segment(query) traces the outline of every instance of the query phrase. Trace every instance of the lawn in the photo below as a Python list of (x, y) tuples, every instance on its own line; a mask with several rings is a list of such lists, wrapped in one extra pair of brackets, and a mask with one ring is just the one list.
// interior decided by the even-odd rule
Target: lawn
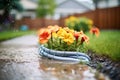
[(3, 31), (5, 32), (0, 32), (0, 41), (2, 41), (6, 40), (20, 36), (24, 35), (31, 34), (35, 33), (35, 31)]
[(103, 32), (102, 30), (99, 36), (100, 37), (95, 38), (97, 37), (87, 33), (90, 38), (90, 43), (88, 44), (88, 48), (93, 51), (97, 54), (109, 56), (112, 60), (115, 60), (120, 61), (120, 31), (105, 30), (103, 30)]

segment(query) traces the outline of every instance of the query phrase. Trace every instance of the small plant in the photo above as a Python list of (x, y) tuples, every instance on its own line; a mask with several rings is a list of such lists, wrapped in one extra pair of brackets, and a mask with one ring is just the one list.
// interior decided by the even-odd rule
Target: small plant
[(83, 31), (76, 31), (72, 29), (70, 29), (67, 27), (65, 27), (63, 28), (56, 25), (54, 26), (48, 26), (47, 28), (43, 28), (39, 30), (38, 35), (39, 33), (39, 43), (50, 49), (58, 50), (63, 51), (78, 51), (85, 52), (86, 50), (85, 45), (84, 47), (84, 42), (88, 43), (89, 39), (89, 37), (84, 34)]
[(98, 37), (100, 33), (99, 29), (96, 27), (94, 27), (90, 29), (90, 33), (97, 36)]
[(69, 27), (71, 29), (75, 29), (73, 30), (80, 31), (81, 30), (85, 32), (90, 30), (91, 29), (93, 25), (93, 21), (92, 20), (85, 17), (77, 17), (79, 18), (72, 16), (71, 16), (65, 20), (65, 25)]

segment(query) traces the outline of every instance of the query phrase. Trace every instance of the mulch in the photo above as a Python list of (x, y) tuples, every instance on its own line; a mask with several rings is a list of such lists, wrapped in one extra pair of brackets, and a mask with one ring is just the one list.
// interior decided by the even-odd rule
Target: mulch
[(93, 52), (92, 51), (88, 51), (88, 55), (91, 57), (91, 61), (90, 64), (87, 64), (90, 66), (105, 74), (106, 75), (108, 75), (111, 79), (112, 80), (120, 80), (120, 61), (114, 61), (109, 58), (110, 57), (97, 55)]

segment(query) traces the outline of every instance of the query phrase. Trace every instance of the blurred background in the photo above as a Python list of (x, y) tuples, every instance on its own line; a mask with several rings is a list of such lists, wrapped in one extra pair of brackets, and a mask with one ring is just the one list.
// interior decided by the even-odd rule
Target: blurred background
[(35, 30), (40, 28), (45, 27), (49, 25), (53, 25), (66, 26), (65, 23), (65, 19), (71, 16), (80, 17), (86, 17), (92, 20), (93, 20), (95, 26), (96, 26), (101, 29), (120, 29), (120, 0), (0, 0), (0, 31), (9, 30), (9, 29), (14, 30)]

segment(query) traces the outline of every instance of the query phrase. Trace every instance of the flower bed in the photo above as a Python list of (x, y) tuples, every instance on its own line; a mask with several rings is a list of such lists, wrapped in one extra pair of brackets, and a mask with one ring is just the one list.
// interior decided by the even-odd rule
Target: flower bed
[(74, 61), (81, 62), (79, 61), (85, 62), (89, 62), (90, 60), (89, 56), (87, 56), (87, 54), (81, 52), (85, 52), (86, 48), (84, 45), (85, 44), (87, 44), (89, 40), (89, 37), (82, 32), (84, 31), (75, 31), (66, 27), (63, 28), (56, 25), (54, 26), (48, 26), (47, 28), (43, 28), (38, 31), (39, 41), (40, 46), (39, 47), (39, 51), (40, 55), (55, 59), (60, 60), (70, 61)]

